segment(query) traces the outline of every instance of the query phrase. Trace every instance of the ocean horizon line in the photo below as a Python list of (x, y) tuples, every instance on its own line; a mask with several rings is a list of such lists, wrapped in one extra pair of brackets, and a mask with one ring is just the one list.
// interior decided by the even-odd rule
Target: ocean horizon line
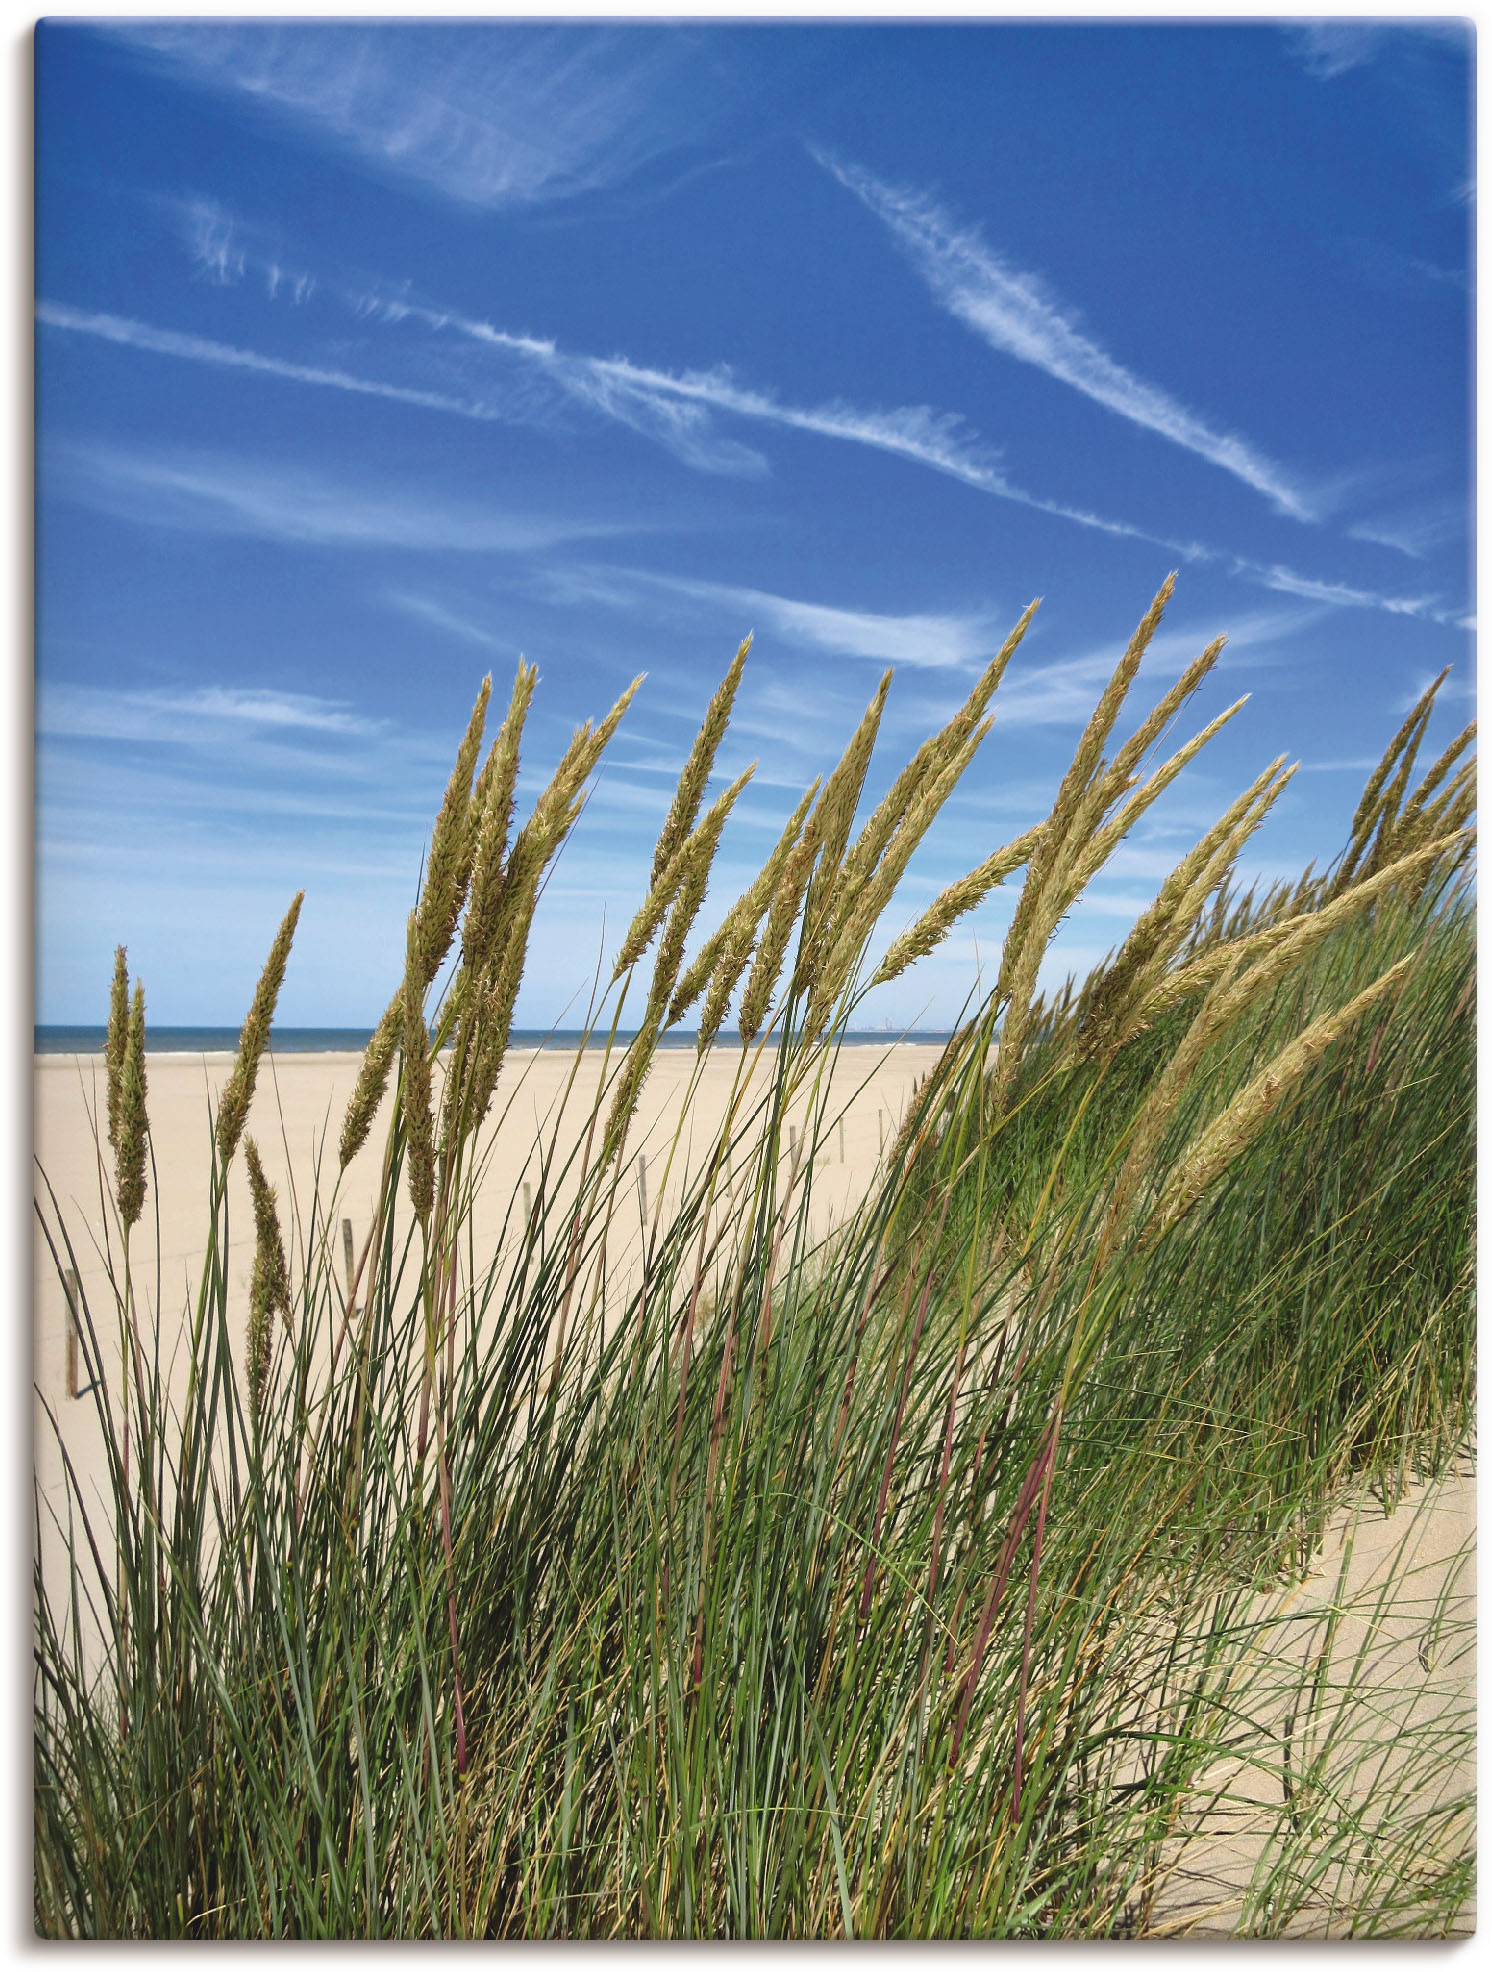
[[(277, 1026), (270, 1029), (270, 1051), (289, 1054), (361, 1052), (372, 1037), (373, 1027)], [(147, 1029), (147, 1053), (232, 1053), (238, 1047), (239, 1027), (208, 1025), (161, 1025)], [(36, 1023), (33, 1030), (34, 1055), (102, 1054), (107, 1030), (103, 1024)], [(844, 1045), (942, 1045), (956, 1030), (882, 1027), (846, 1031), (841, 1038)], [(586, 1036), (583, 1028), (513, 1029), (509, 1043), (514, 1049), (573, 1050)], [(659, 1048), (694, 1048), (698, 1030), (677, 1029), (659, 1036)], [(588, 1046), (605, 1046), (607, 1030), (591, 1030)], [(619, 1030), (615, 1038), (619, 1044), (634, 1040), (637, 1030)]]

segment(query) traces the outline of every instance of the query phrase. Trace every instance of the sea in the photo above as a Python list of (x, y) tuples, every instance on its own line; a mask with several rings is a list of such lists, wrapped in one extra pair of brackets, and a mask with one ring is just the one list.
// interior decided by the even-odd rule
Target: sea
[[(270, 1051), (285, 1054), (356, 1053), (368, 1045), (373, 1029), (357, 1028), (276, 1027), (271, 1030)], [(238, 1045), (239, 1029), (229, 1027), (151, 1026), (147, 1032), (147, 1053), (232, 1054)], [(35, 1054), (102, 1054), (107, 1031), (103, 1026), (51, 1025), (34, 1027)], [(952, 1030), (901, 1030), (885, 1029), (851, 1031), (841, 1036), (844, 1046), (901, 1044), (942, 1045), (950, 1039)], [(586, 1039), (581, 1029), (513, 1030), (510, 1048), (572, 1052)], [(698, 1035), (682, 1028), (660, 1036), (659, 1048), (693, 1049)], [(590, 1035), (589, 1046), (603, 1047), (608, 1036), (603, 1032)], [(635, 1037), (632, 1031), (620, 1031), (615, 1045), (624, 1045)]]

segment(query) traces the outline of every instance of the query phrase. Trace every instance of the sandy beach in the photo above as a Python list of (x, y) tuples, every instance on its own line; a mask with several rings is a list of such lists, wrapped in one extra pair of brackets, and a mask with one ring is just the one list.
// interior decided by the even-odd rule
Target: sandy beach
[[(161, 1326), (163, 1360), (170, 1360), (198, 1282), (206, 1243), (210, 1113), (232, 1065), (231, 1054), (154, 1053), (146, 1056), (153, 1164), (143, 1217), (131, 1240), (132, 1275)], [(510, 1055), (482, 1140), (487, 1165), (472, 1218), (479, 1254), (497, 1254), (523, 1206), (524, 1186), (537, 1187), (545, 1146), (557, 1141), (562, 1157), (583, 1132), (602, 1065), (600, 1050), (588, 1051), (579, 1067), (569, 1052), (534, 1050)], [(116, 1332), (102, 1231), (115, 1217), (102, 1203), (98, 1142), (103, 1141), (104, 1071), (100, 1055), (55, 1054), (35, 1057), (37, 1195), (50, 1183), (72, 1243), (70, 1270), (104, 1338)], [(276, 1191), (293, 1272), (319, 1170), (323, 1202), (331, 1193), (342, 1117), (360, 1065), (360, 1054), (269, 1053), (262, 1065), (248, 1125)], [(635, 1205), (609, 1246), (609, 1263), (623, 1272), (638, 1243), (644, 1207), (650, 1217), (677, 1192), (682, 1175), (715, 1139), (729, 1103), (739, 1051), (721, 1048), (700, 1067), (692, 1049), (659, 1051), (647, 1081), (627, 1145)], [(890, 1043), (846, 1046), (836, 1059), (825, 1111), (828, 1121), (814, 1171), (813, 1224), (824, 1233), (863, 1196), (918, 1080), (938, 1059), (938, 1046)], [(34, 1374), (38, 1398), (57, 1416), (69, 1454), (85, 1478), (100, 1472), (100, 1448), (92, 1404), (69, 1396), (66, 1288), (46, 1241), (35, 1241)], [(368, 1139), (337, 1185), (330, 1216), (349, 1223), (359, 1248), (373, 1218), (391, 1096)], [(230, 1175), (230, 1319), (240, 1356), (253, 1254), (251, 1199), (240, 1153)], [(46, 1498), (60, 1498), (61, 1458), (51, 1429), (40, 1418), (36, 1438), (38, 1476)], [(686, 1135), (676, 1137), (683, 1096), (696, 1076)], [(752, 1084), (758, 1092), (770, 1079), (765, 1059)], [(784, 1135), (788, 1158), (804, 1111)], [(117, 1374), (117, 1349), (106, 1346), (106, 1365)]]

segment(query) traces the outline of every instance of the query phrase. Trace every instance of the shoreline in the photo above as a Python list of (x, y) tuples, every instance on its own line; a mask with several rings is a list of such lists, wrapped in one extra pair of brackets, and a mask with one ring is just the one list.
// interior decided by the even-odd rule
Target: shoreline
[[(328, 1060), (360, 1058), (374, 1031), (336, 1029), (291, 1029), (272, 1035), (266, 1053), (282, 1059), (307, 1057)], [(231, 1060), (237, 1052), (238, 1029), (160, 1027), (147, 1032), (146, 1059), (185, 1056), (210, 1060)], [(587, 1040), (583, 1030), (518, 1030), (509, 1042), (509, 1054), (569, 1054), (623, 1047), (636, 1037), (638, 1030), (621, 1030), (613, 1037), (594, 1029)], [(38, 1064), (59, 1059), (102, 1061), (105, 1029), (34, 1029), (33, 1060)], [(851, 1030), (838, 1037), (841, 1048), (891, 1047), (942, 1048), (958, 1029)], [(685, 1053), (697, 1048), (697, 1030), (683, 1029), (661, 1035), (655, 1044), (659, 1053)], [(733, 1046), (727, 1034), (713, 1043), (715, 1051)], [(297, 1034), (328, 1037), (327, 1042), (296, 1040)], [(770, 1037), (763, 1045), (774, 1052), (780, 1042)], [(59, 1037), (54, 1044), (45, 1044), (48, 1031)], [(86, 1044), (72, 1045), (84, 1035), (90, 1036)]]

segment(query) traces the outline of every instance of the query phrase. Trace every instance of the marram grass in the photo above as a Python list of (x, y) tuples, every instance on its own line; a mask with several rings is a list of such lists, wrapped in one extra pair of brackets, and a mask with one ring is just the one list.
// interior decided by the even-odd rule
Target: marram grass
[[(882, 970), (911, 964), (995, 883), (1026, 869), (998, 973), (919, 1090), (865, 1200), (828, 1241), (811, 1232), (815, 1174), (835, 1127), (826, 1073), (872, 975), (866, 952), (910, 857), (979, 751), (1028, 611), (955, 718), (912, 756), (856, 835), (886, 682), (822, 788), (809, 789), (756, 881), (700, 929), (735, 787), (704, 804), (748, 647), (706, 709), (613, 980), (588, 1021), (606, 1066), (590, 1112), (542, 1137), (533, 1198), (511, 1203), (501, 1254), (478, 1248), (471, 1218), (540, 890), (631, 695), (575, 738), (516, 834), (512, 799), (534, 672), (521, 665), (505, 720), (484, 758), (485, 682), (432, 836), (424, 884), (340, 1138), (339, 1173), (369, 1136), (392, 1078), (378, 1214), (347, 1287), (338, 1274), (338, 1177), (296, 1200), (291, 1244), (246, 1126), (300, 899), (276, 939), (213, 1125), (201, 1284), (187, 1309), (145, 1298), (128, 1265), (149, 1140), (143, 1000), (119, 951), (111, 994), (101, 1228), (66, 1226), (43, 1177), (38, 1221), (59, 1271), (94, 1236), (114, 1255), (112, 1308), (80, 1310), (87, 1373), (107, 1455), (107, 1507), (70, 1476), (58, 1531), (71, 1567), (35, 1578), (35, 1916), (44, 1935), (125, 1937), (1111, 1937), (1184, 1931), (1437, 1936), (1460, 1922), (1471, 1886), (1462, 1629), (1444, 1594), (1416, 1614), (1422, 1707), (1384, 1721), (1374, 1607), (1280, 1605), (1343, 1496), (1372, 1486), (1389, 1502), (1463, 1455), (1470, 1421), (1473, 988), (1467, 735), (1414, 781), (1429, 699), (1390, 745), (1332, 869), (1259, 897), (1231, 887), (1237, 856), (1284, 782), (1274, 762), (1204, 836), (1109, 963), (1050, 1003), (1035, 990), (1049, 940), (1138, 818), (1222, 722), (1150, 763), (1216, 660), (1210, 646), (1106, 757), (1171, 588), (1165, 585), (1115, 669), (1044, 821), (984, 855), (893, 942)], [(636, 1101), (662, 1030), (694, 1008), (731, 1087), (720, 1131), (651, 1213), (638, 1266), (614, 1263)], [(256, 1247), (247, 1359), (230, 1346), (227, 1171), (241, 1149), (250, 1169)], [(1248, 1811), (1246, 1880), (1208, 1894), (1220, 1825)], [(160, 1365), (181, 1329), (189, 1374), (173, 1399)]]

